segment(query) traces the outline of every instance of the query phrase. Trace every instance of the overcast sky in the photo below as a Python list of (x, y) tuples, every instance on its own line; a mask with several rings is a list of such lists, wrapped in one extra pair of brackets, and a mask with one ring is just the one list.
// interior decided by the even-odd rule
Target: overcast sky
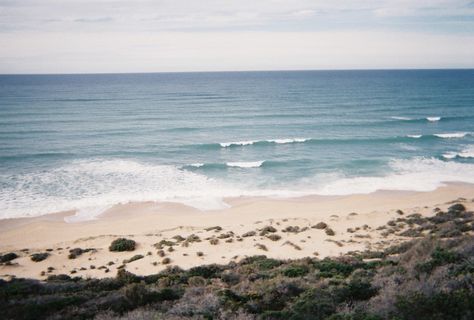
[(474, 1), (458, 0), (365, 0), (360, 1), (314, 0), (154, 0), (123, 1), (119, 0), (0, 0), (0, 73), (63, 73), (138, 72), (239, 70), (410, 68), (474, 68)]

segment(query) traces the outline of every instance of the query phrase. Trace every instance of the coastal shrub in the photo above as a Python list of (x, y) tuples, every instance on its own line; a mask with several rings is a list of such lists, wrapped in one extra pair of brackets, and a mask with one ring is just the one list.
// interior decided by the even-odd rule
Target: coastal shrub
[[(11, 319), (143, 319), (156, 317), (166, 319), (231, 319), (236, 320), (277, 319), (374, 320), (388, 319), (395, 320), (436, 320), (473, 319), (474, 305), (474, 235), (465, 234), (458, 237), (443, 239), (427, 235), (420, 239), (414, 239), (380, 252), (372, 251), (356, 252), (335, 258), (316, 259), (280, 260), (259, 256), (244, 257), (238, 262), (233, 262), (223, 265), (203, 265), (186, 271), (174, 266), (153, 275), (141, 277), (120, 268), (115, 278), (101, 279), (70, 278), (63, 275), (50, 275), (46, 281), (15, 279), (8, 281), (0, 280), (0, 318)], [(431, 274), (421, 274), (418, 269), (421, 264), (427, 264), (426, 270)], [(379, 261), (363, 262), (367, 258), (378, 258)], [(108, 311), (110, 318), (100, 318)], [(451, 223), (445, 226), (456, 227)]]
[(269, 270), (277, 267), (281, 265), (283, 263), (279, 260), (268, 258), (265, 256), (261, 256), (262, 258), (255, 261), (254, 263), (260, 271), (261, 270)]
[(267, 226), (261, 229), (259, 234), (260, 236), (264, 236), (268, 234), (269, 233), (273, 233), (277, 232), (277, 229), (272, 226)]
[(335, 235), (335, 231), (334, 230), (330, 228), (326, 228), (325, 231), (326, 235), (330, 236), (334, 236)]
[(300, 231), (300, 230), (299, 226), (288, 226), (282, 230), (282, 232), (293, 233), (299, 233)]
[[(288, 311), (283, 312), (281, 319), (301, 320), (310, 319), (325, 319), (336, 312), (336, 304), (333, 298), (329, 292), (325, 290), (314, 288), (316, 289), (310, 289), (300, 295)], [(272, 319), (267, 317), (266, 319)]]
[(303, 265), (295, 265), (285, 268), (282, 272), (282, 274), (288, 277), (292, 277), (292, 278), (296, 277), (300, 277), (305, 275), (309, 272), (309, 268), (307, 266)]
[(466, 211), (466, 209), (464, 205), (459, 203), (453, 205), (448, 208), (448, 212), (462, 212)]
[(243, 234), (242, 233), (242, 237), (249, 237), (254, 236), (256, 235), (256, 231), (250, 231), (248, 232), (247, 232)]
[(164, 265), (170, 264), (171, 263), (171, 259), (167, 257), (167, 258), (162, 259), (161, 263)]
[(126, 263), (130, 263), (137, 260), (144, 258), (144, 256), (140, 254), (136, 255), (135, 255), (132, 257), (123, 261), (124, 265)]
[(321, 222), (317, 223), (318, 224), (312, 226), (312, 228), (319, 229), (325, 229), (329, 226), (324, 222)]
[(396, 314), (399, 319), (416, 320), (466, 320), (474, 318), (474, 295), (472, 291), (462, 289), (447, 293), (445, 292), (439, 292), (432, 295), (427, 295), (419, 292), (415, 292), (410, 294), (399, 295), (397, 301), (395, 302)]
[(166, 246), (171, 247), (175, 245), (176, 245), (176, 243), (172, 241), (163, 239), (164, 240), (159, 241), (159, 242), (154, 244), (154, 247), (157, 249), (163, 249), (165, 245)]
[(265, 236), (269, 239), (273, 241), (277, 241), (281, 239), (281, 236), (277, 234), (268, 234), (270, 235)]
[(135, 250), (136, 244), (137, 243), (133, 240), (124, 238), (119, 238), (115, 240), (114, 240), (109, 247), (109, 251), (116, 251), (120, 252), (127, 251), (131, 251)]
[(35, 262), (39, 262), (45, 260), (49, 255), (50, 254), (46, 252), (44, 253), (37, 253), (33, 254), (30, 256), (31, 260)]
[(447, 264), (454, 263), (461, 261), (462, 256), (455, 252), (438, 247), (436, 247), (433, 251), (431, 255), (431, 259), (426, 262), (417, 264), (416, 269), (420, 272), (432, 273), (430, 272), (437, 267)]
[(217, 232), (222, 230), (222, 227), (218, 226), (215, 226), (211, 227), (205, 228), (206, 231), (211, 231), (215, 230), (213, 231)]
[(79, 256), (83, 254), (84, 251), (80, 248), (76, 248), (69, 250), (69, 253), (68, 258), (71, 259), (75, 259)]
[(18, 256), (16, 253), (11, 252), (4, 255), (0, 255), (0, 263), (2, 263), (9, 262), (19, 257)]
[(211, 264), (209, 265), (199, 266), (191, 268), (188, 271), (188, 276), (200, 276), (207, 279), (212, 278), (217, 278), (219, 273), (221, 272), (221, 268), (217, 265), (215, 264)]

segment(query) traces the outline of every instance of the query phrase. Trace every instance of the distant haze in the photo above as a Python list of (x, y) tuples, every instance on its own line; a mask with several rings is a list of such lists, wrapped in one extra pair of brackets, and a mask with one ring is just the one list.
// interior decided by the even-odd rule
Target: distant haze
[(422, 68), (474, 68), (474, 1), (454, 0), (411, 1), (407, 0), (353, 1), (293, 0), (228, 1), (208, 0), (194, 1), (174, 0), (154, 1), (142, 0), (132, 1), (110, 0), (91, 1), (27, 0), (0, 0), (0, 73), (67, 73), (146, 72), (247, 70)]

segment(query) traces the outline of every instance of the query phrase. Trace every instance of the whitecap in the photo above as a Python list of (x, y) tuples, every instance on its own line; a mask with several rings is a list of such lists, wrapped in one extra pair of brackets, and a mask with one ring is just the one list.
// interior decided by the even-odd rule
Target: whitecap
[(194, 164), (190, 164), (189, 166), (198, 168), (201, 167), (202, 167), (206, 164), (202, 163), (192, 163)]
[(279, 139), (257, 140), (250, 140), (242, 141), (228, 142), (224, 142), (220, 143), (220, 146), (224, 148), (228, 147), (237, 146), (246, 146), (264, 142), (271, 143), (279, 144), (300, 143), (308, 141), (308, 139), (304, 138), (281, 138), (283, 139)]
[(437, 137), (446, 139), (457, 138), (462, 138), (469, 134), (466, 132), (457, 132), (455, 133), (450, 133), (432, 134)]
[(439, 117), (427, 117), (426, 120), (428, 120), (430, 122), (436, 122), (441, 120), (443, 118)]
[(230, 142), (226, 142), (220, 143), (220, 146), (226, 148), (224, 147), (238, 146), (242, 146), (251, 145), (257, 142), (257, 141), (250, 140), (248, 141), (242, 141)]
[(262, 163), (263, 165), (264, 161), (255, 161), (253, 162), (229, 162), (225, 164), (229, 167), (251, 168), (256, 168), (262, 166)]
[(412, 138), (418, 139), (422, 137), (422, 135), (407, 135), (407, 137)]
[(270, 142), (278, 144), (299, 143), (301, 143), (306, 141), (309, 139), (301, 138), (296, 138), (290, 139), (292, 138), (288, 138), (286, 139), (281, 139), (267, 140), (265, 141)]
[(457, 157), (458, 155), (458, 153), (454, 152), (449, 152), (442, 155), (442, 157), (446, 159), (453, 159)]

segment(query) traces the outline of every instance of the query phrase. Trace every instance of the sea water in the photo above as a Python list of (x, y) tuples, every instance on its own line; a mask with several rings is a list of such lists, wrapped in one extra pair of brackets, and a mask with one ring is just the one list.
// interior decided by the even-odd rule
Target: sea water
[(176, 201), (204, 210), (226, 208), (225, 197), (250, 196), (289, 197), (314, 194), (325, 195), (341, 195), (373, 192), (377, 190), (405, 190), (430, 191), (450, 181), (474, 183), (474, 70), (383, 70), (377, 71), (310, 71), (60, 75), (0, 75), (0, 218), (31, 216), (66, 210), (77, 209), (77, 220), (94, 218), (111, 205), (133, 201)]

